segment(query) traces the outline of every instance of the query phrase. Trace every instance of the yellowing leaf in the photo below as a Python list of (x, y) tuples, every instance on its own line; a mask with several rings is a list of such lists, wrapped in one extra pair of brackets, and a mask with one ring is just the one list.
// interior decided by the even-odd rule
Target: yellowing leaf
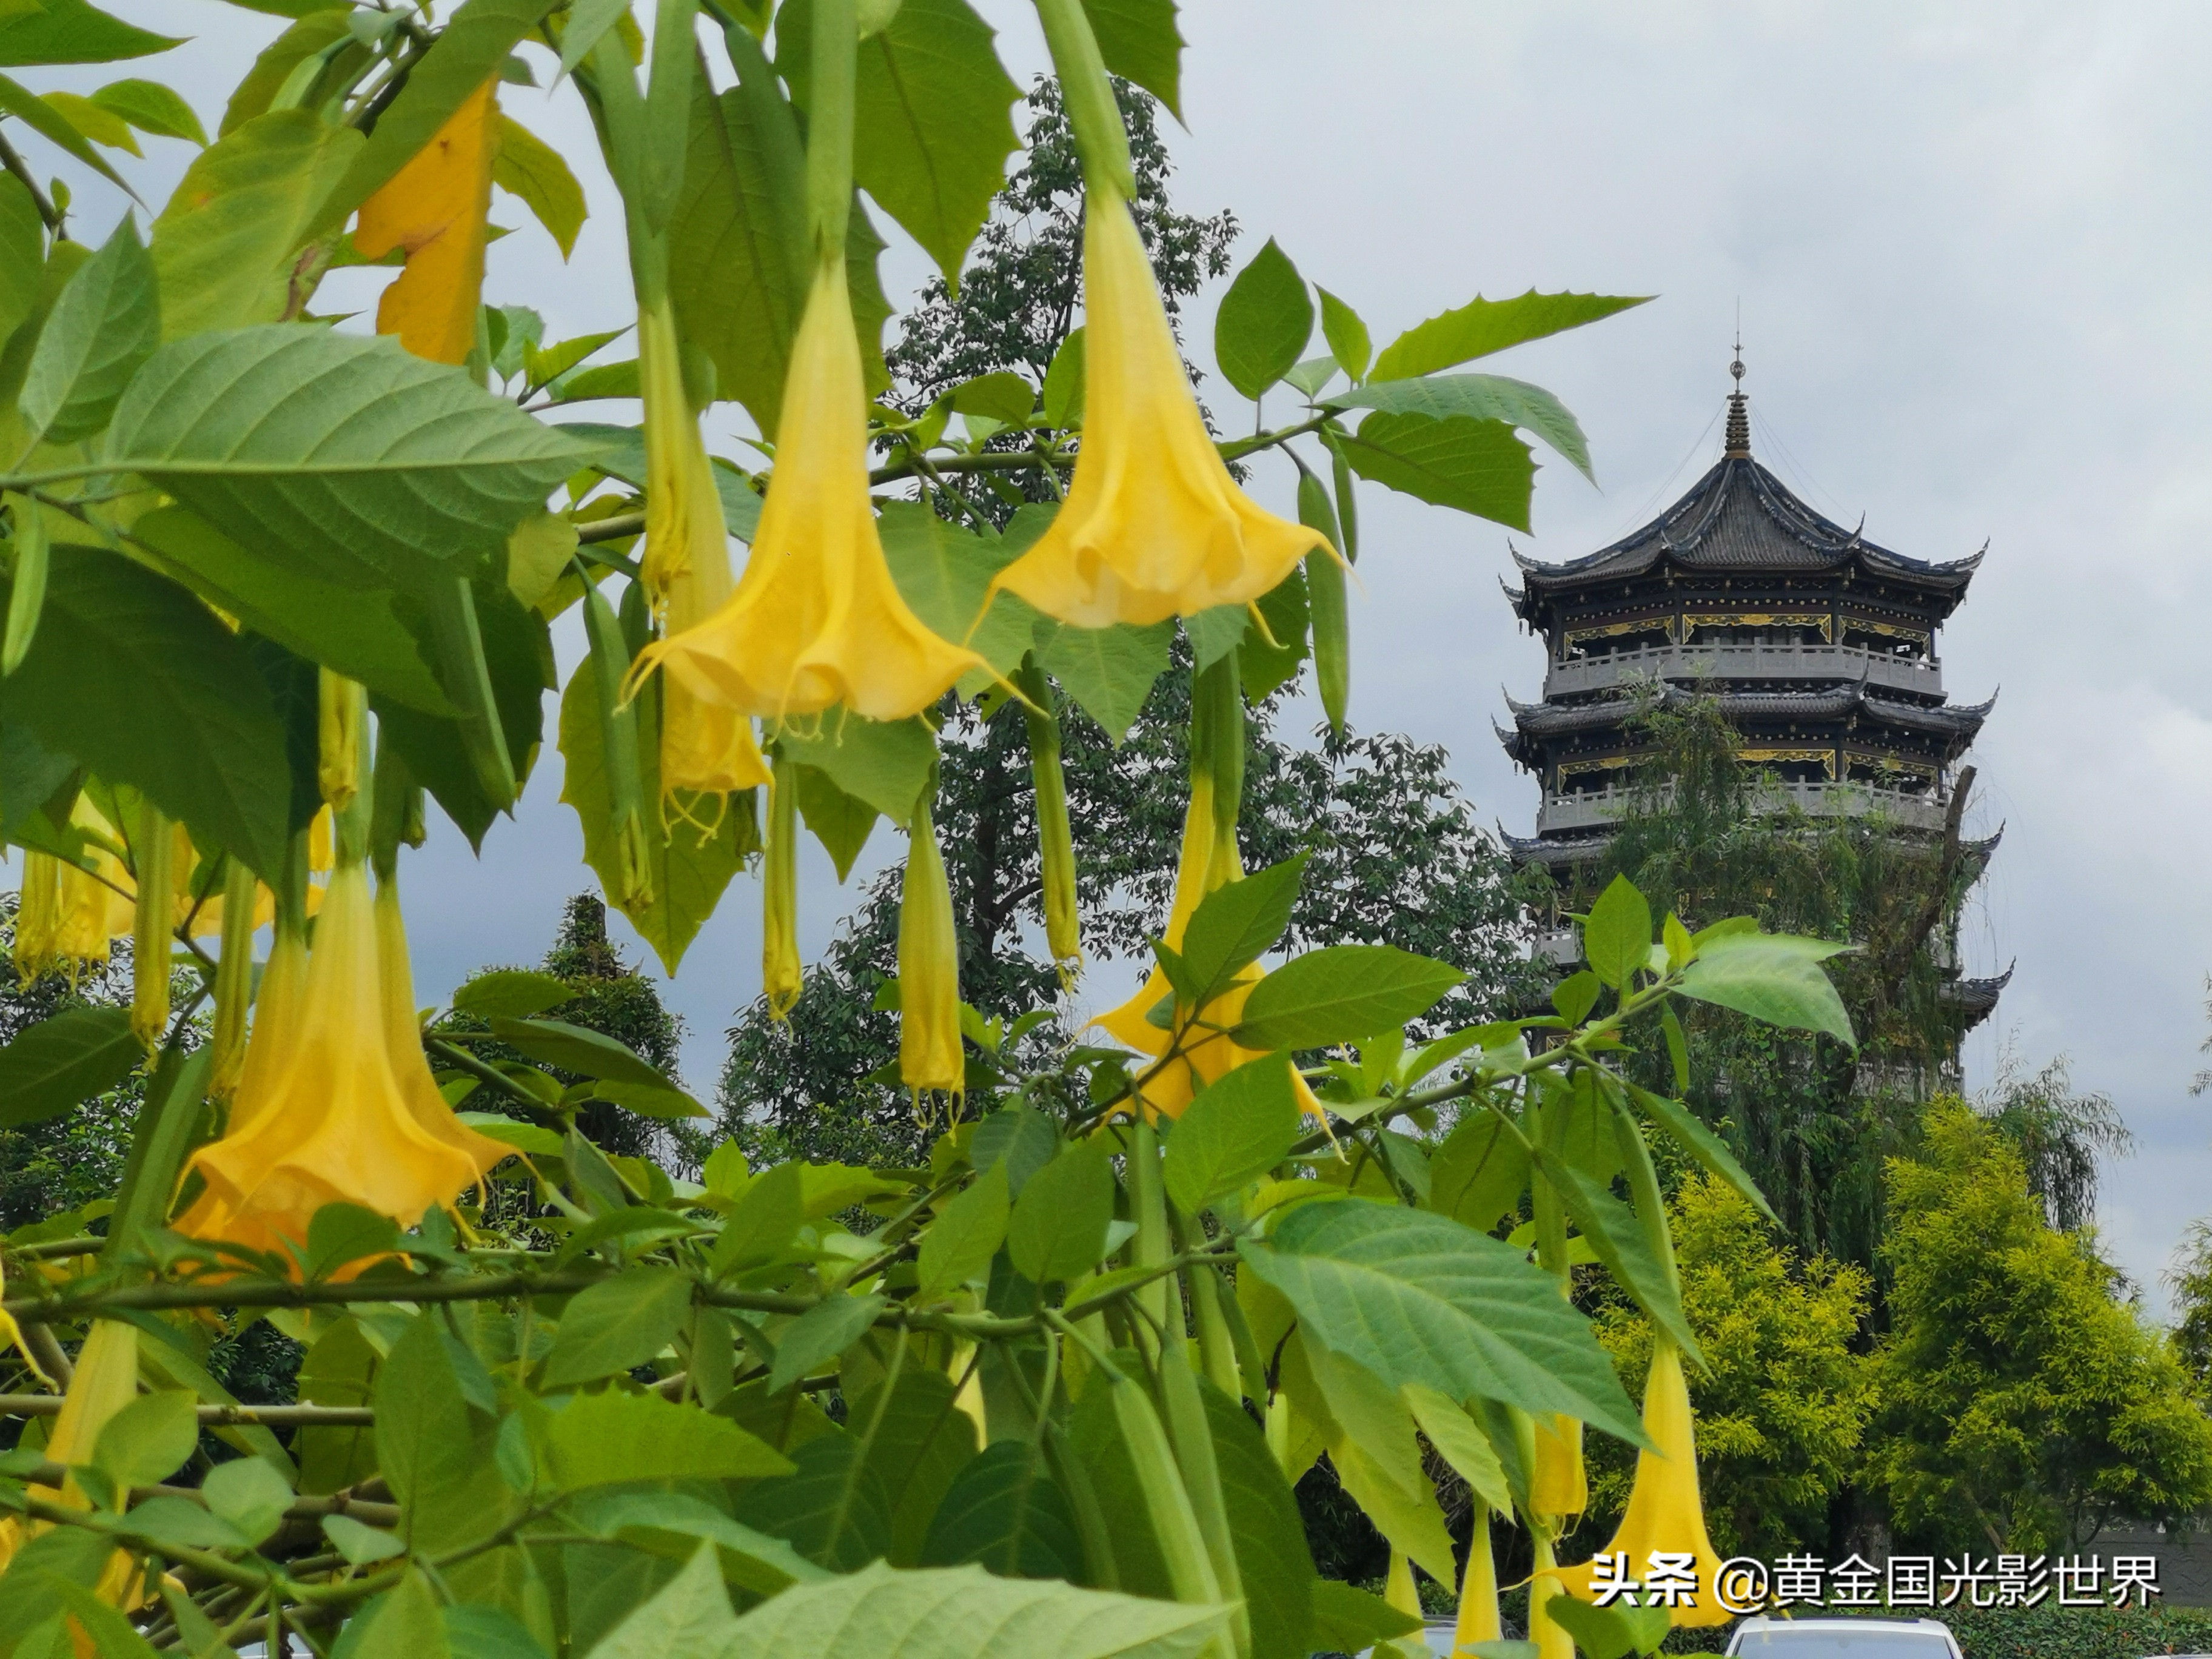
[(493, 82), (487, 81), (457, 109), (427, 145), (362, 204), (354, 240), (356, 248), (371, 260), (399, 247), (406, 255), (406, 267), (385, 292), (378, 310), (378, 331), (398, 336), (408, 352), (433, 361), (460, 364), (475, 343), (484, 261), (487, 216), (498, 131)]

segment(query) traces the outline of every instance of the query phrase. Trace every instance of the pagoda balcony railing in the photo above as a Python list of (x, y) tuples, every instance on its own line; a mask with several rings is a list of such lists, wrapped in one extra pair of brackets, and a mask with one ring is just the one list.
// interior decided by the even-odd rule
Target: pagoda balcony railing
[[(1776, 782), (1771, 786), (1776, 799), (1788, 801), (1812, 817), (1842, 817), (1881, 814), (1900, 827), (1932, 831), (1943, 829), (1947, 800), (1937, 793), (1913, 793), (1853, 782)], [(1548, 795), (1540, 806), (1537, 821), (1538, 834), (1601, 828), (1626, 811), (1634, 791), (1620, 787), (1573, 793)]]
[(1940, 663), (1930, 659), (1915, 659), (1847, 645), (1774, 643), (1656, 646), (1550, 664), (1544, 690), (1547, 699), (1610, 689), (1638, 680), (1691, 681), (1708, 678), (1721, 680), (1856, 681), (1864, 676), (1873, 685), (1930, 697), (1944, 696)]

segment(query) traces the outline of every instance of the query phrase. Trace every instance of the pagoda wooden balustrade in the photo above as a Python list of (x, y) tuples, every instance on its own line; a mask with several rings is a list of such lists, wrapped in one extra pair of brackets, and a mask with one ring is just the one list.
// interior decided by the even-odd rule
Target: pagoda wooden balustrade
[[(1899, 827), (1940, 832), (1943, 828), (1947, 799), (1938, 793), (1914, 793), (1854, 782), (1775, 782), (1769, 786), (1778, 803), (1784, 800), (1812, 816), (1854, 816), (1878, 812)], [(1634, 792), (1629, 787), (1611, 787), (1585, 793), (1547, 795), (1538, 811), (1538, 834), (1602, 827), (1625, 812)]]
[(1876, 652), (1855, 645), (1717, 644), (1650, 647), (1549, 664), (1545, 689), (1547, 699), (1622, 686), (1636, 679), (1668, 679), (1856, 681), (1863, 676), (1874, 685), (1930, 697), (1943, 696), (1941, 663)]

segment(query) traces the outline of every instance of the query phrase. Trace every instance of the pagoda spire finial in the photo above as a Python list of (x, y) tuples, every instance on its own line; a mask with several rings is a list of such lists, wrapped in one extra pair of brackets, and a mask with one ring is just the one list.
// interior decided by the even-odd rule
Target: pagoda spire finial
[(1725, 432), (1724, 455), (1730, 459), (1749, 459), (1751, 453), (1747, 394), (1742, 392), (1741, 384), (1746, 370), (1741, 356), (1740, 320), (1735, 336), (1735, 356), (1729, 370), (1738, 388), (1729, 396), (1729, 411)]

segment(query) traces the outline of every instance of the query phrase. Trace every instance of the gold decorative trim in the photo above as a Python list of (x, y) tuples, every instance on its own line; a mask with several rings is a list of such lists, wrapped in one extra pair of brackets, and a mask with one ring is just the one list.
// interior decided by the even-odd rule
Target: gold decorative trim
[(1564, 640), (1568, 650), (1585, 641), (1613, 637), (1658, 629), (1672, 641), (1675, 636), (1674, 619), (1668, 616), (1656, 616), (1603, 624), (1570, 629), (1565, 632)]
[(1901, 757), (1845, 751), (1846, 766), (1912, 775), (1932, 784), (1939, 781), (1939, 769), (1934, 764)]
[(1596, 772), (1613, 770), (1636, 764), (1643, 757), (1633, 755), (1620, 755), (1561, 762), (1557, 769), (1558, 782), (1562, 787), (1569, 778)]
[(1930, 642), (1929, 630), (1853, 616), (1846, 616), (1842, 619), (1845, 630), (1855, 629), (1917, 643), (1924, 647)]
[(1691, 631), (1702, 626), (1784, 626), (1818, 627), (1824, 641), (1833, 643), (1832, 619), (1829, 612), (1798, 611), (1686, 613), (1681, 619), (1681, 637), (1686, 643)]
[(1738, 759), (1748, 763), (1817, 762), (1822, 763), (1831, 781), (1837, 777), (1836, 750), (1830, 748), (1792, 747), (1747, 747), (1737, 750)]

